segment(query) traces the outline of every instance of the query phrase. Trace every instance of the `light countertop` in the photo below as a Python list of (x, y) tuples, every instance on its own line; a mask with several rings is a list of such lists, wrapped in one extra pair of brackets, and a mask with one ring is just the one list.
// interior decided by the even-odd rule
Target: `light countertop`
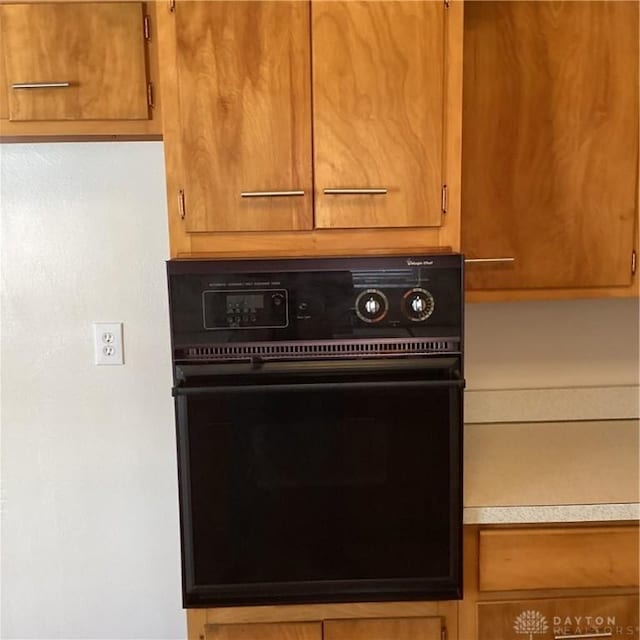
[(464, 524), (508, 524), (576, 522), (635, 521), (640, 520), (640, 503), (623, 503), (613, 504), (552, 505), (532, 505), (516, 507), (502, 507), (498, 506), (486, 507), (466, 507), (463, 514)]

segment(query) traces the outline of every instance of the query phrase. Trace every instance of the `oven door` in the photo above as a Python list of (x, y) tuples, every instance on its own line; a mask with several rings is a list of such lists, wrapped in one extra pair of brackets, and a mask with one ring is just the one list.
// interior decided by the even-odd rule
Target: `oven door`
[(186, 365), (177, 367), (176, 402), (180, 484), (184, 605), (188, 606), (302, 602), (461, 598), (462, 379), (458, 357), (345, 362), (269, 363), (261, 365)]

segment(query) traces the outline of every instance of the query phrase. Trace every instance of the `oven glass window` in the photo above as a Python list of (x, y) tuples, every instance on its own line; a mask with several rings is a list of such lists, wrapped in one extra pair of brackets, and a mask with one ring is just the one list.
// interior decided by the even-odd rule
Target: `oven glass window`
[(459, 449), (454, 442), (460, 390), (444, 386), (418, 390), (400, 386), (328, 390), (319, 385), (295, 391), (272, 388), (245, 393), (230, 391), (186, 397), (183, 418), (178, 424), (188, 453), (190, 510), (190, 542), (196, 585), (226, 585), (271, 582), (374, 579), (439, 578), (450, 574), (452, 496), (458, 489), (452, 486), (452, 452)]

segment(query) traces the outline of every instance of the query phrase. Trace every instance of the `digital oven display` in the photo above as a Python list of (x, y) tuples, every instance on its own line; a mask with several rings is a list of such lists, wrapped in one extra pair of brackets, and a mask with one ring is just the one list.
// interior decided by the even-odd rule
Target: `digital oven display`
[(264, 295), (249, 294), (245, 295), (227, 295), (227, 307), (230, 308), (253, 309), (255, 310), (264, 308)]
[(211, 330), (255, 329), (274, 328), (284, 328), (288, 326), (288, 292), (284, 289), (266, 289), (249, 291), (237, 290), (233, 291), (223, 290), (205, 290), (202, 295), (204, 329)]

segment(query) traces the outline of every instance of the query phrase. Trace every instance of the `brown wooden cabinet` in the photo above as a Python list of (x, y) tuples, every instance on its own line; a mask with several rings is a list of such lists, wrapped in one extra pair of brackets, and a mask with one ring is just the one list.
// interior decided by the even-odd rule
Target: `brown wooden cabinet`
[(322, 640), (322, 624), (318, 622), (281, 622), (277, 623), (222, 624), (208, 624), (204, 626), (204, 632), (202, 636), (206, 640)]
[(188, 640), (431, 640), (456, 639), (458, 634), (457, 615), (457, 602), (391, 602), (387, 603), (355, 603), (241, 607), (188, 610)]
[(566, 635), (575, 638), (611, 638), (621, 640), (636, 640), (640, 639), (638, 610), (639, 602), (638, 596), (617, 596), (613, 597), (562, 598), (521, 600), (510, 602), (499, 602), (483, 603), (478, 606), (478, 640), (486, 640), (528, 638), (561, 638)]
[(554, 1), (533, 2), (467, 2), (465, 10), (464, 53), (463, 158), (461, 247), (469, 259), (490, 259), (467, 265), (467, 286), (477, 300), (578, 295), (637, 295), (637, 280), (632, 273), (633, 254), (637, 249), (638, 169), (638, 2), (566, 2)]
[(568, 636), (589, 638), (600, 637), (639, 640), (640, 634), (638, 612), (639, 604), (640, 563), (639, 559), (640, 531), (637, 523), (585, 524), (581, 525), (500, 526), (465, 527), (464, 596), (460, 610), (460, 640), (517, 640), (523, 638), (544, 640)]
[[(0, 136), (86, 135), (141, 134), (153, 133), (152, 87), (149, 77), (150, 60), (146, 42), (150, 39), (151, 22), (144, 3), (138, 2), (104, 2), (95, 2), (4, 4), (0, 7), (1, 65), (0, 82)], [(159, 132), (157, 119), (154, 127)]]
[(207, 640), (442, 640), (444, 627), (442, 617), (407, 617), (405, 618), (386, 618), (327, 620), (308, 622), (275, 622), (267, 623), (205, 624), (198, 636)]
[(436, 617), (416, 617), (412, 618), (403, 618), (352, 620), (328, 620), (323, 623), (323, 640), (442, 640), (444, 627), (441, 619)]
[[(315, 226), (319, 228), (417, 227), (437, 227), (442, 224), (444, 71), (445, 5), (441, 2), (331, 2), (312, 2), (313, 93), (315, 196)], [(347, 189), (378, 190), (386, 192), (372, 195), (335, 193)]]
[(182, 182), (187, 213), (183, 222), (187, 232), (295, 230), (312, 228), (311, 111), (309, 20), (309, 5), (303, 2), (205, 2), (197, 1), (180, 3), (175, 12), (177, 44), (177, 87), (180, 104), (180, 153), (184, 163)]
[(167, 167), (172, 255), (222, 254), (249, 255), (287, 255), (397, 251), (458, 246), (459, 150), (462, 4), (431, 1), (383, 3), (318, 1), (308, 2), (177, 2), (174, 11), (161, 15), (165, 155)]

